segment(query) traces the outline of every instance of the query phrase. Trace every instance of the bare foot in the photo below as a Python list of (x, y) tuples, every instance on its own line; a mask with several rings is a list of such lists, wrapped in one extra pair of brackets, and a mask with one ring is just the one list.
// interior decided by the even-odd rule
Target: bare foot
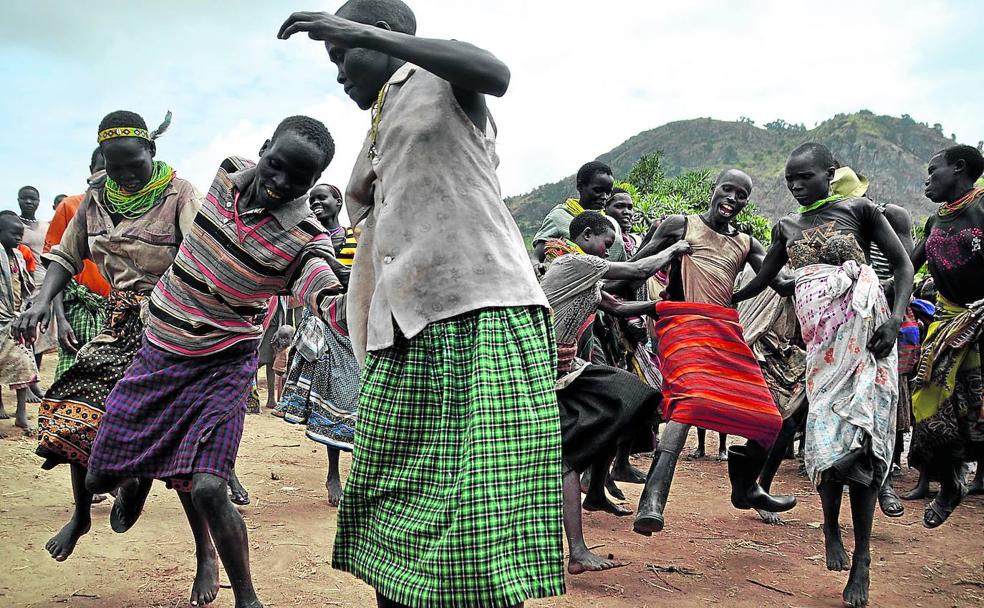
[(29, 386), (30, 392), (42, 399), (45, 397), (46, 390), (41, 388), (39, 383), (35, 382)]
[(108, 497), (104, 494), (94, 494), (91, 500), (91, 504), (98, 504), (105, 501)]
[(626, 564), (614, 559), (610, 554), (607, 559), (599, 556), (586, 549), (584, 549), (570, 554), (568, 566), (568, 572), (572, 575), (576, 575), (591, 571), (602, 571), (625, 566)]
[(904, 500), (920, 500), (927, 497), (929, 493), (929, 483), (925, 482), (921, 479), (917, 485), (911, 490), (900, 497)]
[(73, 552), (78, 540), (90, 530), (90, 521), (79, 522), (73, 517), (61, 530), (46, 543), (45, 547), (53, 559), (60, 562), (65, 561)]
[(9, 415), (2, 404), (0, 404), (0, 419), (9, 419), (10, 417)]
[(845, 606), (851, 608), (858, 608), (867, 606), (870, 580), (870, 555), (855, 555), (848, 582), (843, 592), (843, 601)]
[(629, 463), (624, 463), (620, 466), (616, 466), (612, 472), (612, 476), (615, 481), (619, 481), (627, 483), (638, 484), (644, 484), (646, 481), (646, 475), (641, 471), (633, 466)]
[(265, 406), (266, 408), (271, 410), (276, 409), (277, 404), (276, 401), (268, 399), (268, 400)]
[(756, 509), (756, 511), (763, 522), (772, 525), (783, 525), (783, 522), (778, 514), (773, 512), (767, 511), (760, 509)]
[(726, 449), (722, 449), (721, 451), (720, 449), (717, 459), (720, 461), (727, 461), (728, 459), (728, 454)]
[(219, 591), (219, 576), (217, 556), (213, 548), (208, 555), (197, 557), (196, 573), (191, 593), (190, 602), (191, 606), (204, 606), (214, 601)]
[(688, 459), (693, 460), (697, 460), (702, 459), (706, 457), (706, 453), (704, 448), (698, 447), (688, 456)]
[(839, 526), (837, 526), (835, 531), (828, 531), (827, 526), (824, 524), (825, 545), (827, 569), (831, 571), (844, 571), (850, 569), (850, 559), (843, 545), (840, 534)]
[(605, 489), (611, 496), (617, 500), (626, 500), (624, 492), (619, 488), (615, 482), (614, 478), (609, 474), (606, 478)]
[(342, 499), (343, 491), (340, 478), (336, 476), (329, 476), (326, 480), (326, 489), (328, 493), (328, 504), (331, 506), (339, 506)]
[(26, 435), (32, 436), (36, 433), (36, 428), (30, 420), (26, 415), (17, 415), (15, 419), (15, 426), (22, 428)]
[(594, 512), (607, 512), (619, 517), (631, 515), (633, 511), (612, 502), (606, 498), (599, 500), (589, 498), (585, 498), (582, 506), (585, 511)]

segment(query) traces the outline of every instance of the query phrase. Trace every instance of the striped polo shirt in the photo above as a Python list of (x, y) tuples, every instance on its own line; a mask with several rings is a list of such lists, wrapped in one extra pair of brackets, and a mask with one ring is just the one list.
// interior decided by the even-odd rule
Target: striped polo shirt
[(236, 203), (239, 194), (251, 186), (256, 169), (250, 167), (231, 174), (224, 165), (216, 175), (190, 233), (185, 235), (173, 264), (161, 279), (151, 295), (146, 336), (153, 345), (172, 353), (192, 357), (210, 355), (247, 340), (259, 341), (263, 333), (263, 321), (272, 295), (293, 295), (319, 313), (324, 297), (339, 292), (341, 286), (333, 268), (342, 268), (335, 259), (331, 240), (311, 212), (304, 197), (271, 210), (261, 209), (238, 213)]

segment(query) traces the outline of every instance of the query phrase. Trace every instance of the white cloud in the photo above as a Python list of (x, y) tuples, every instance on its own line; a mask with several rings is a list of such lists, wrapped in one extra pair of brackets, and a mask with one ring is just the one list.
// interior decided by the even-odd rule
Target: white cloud
[[(542, 1), (413, 0), (421, 36), (464, 39), (494, 52), (511, 67), (513, 78), (508, 94), (489, 103), (499, 127), (500, 176), (505, 194), (516, 194), (574, 172), (581, 163), (608, 150), (638, 132), (675, 120), (704, 116), (731, 120), (744, 115), (763, 123), (778, 117), (810, 126), (835, 114), (863, 109), (939, 123), (969, 144), (984, 138), (984, 117), (976, 106), (984, 93), (984, 77), (973, 48), (978, 15), (971, 3), (932, 1), (916, 5), (894, 2), (735, 2)], [(160, 144), (161, 155), (201, 188), (207, 188), (219, 160), (231, 154), (252, 155), (282, 117), (306, 112), (324, 121), (335, 136), (338, 153), (323, 179), (343, 187), (369, 124), (369, 117), (342, 96), (322, 46), (299, 37), (286, 42), (273, 38), (280, 21), (294, 8), (261, 1), (237, 4), (234, 12), (217, 4), (173, 0), (165, 12), (145, 4), (99, 1), (82, 9), (59, 2), (40, 0), (0, 21), (0, 50), (18, 60), (0, 67), (0, 75), (15, 93), (0, 102), (0, 117), (7, 140), (0, 154), (1, 207), (12, 207), (13, 192), (22, 180), (38, 184), (46, 201), (58, 190), (72, 192), (79, 189), (98, 119), (107, 111), (125, 106), (140, 111), (152, 123), (168, 108), (175, 110), (174, 128)], [(36, 37), (24, 21), (54, 15), (53, 36)], [(131, 35), (119, 23), (137, 22), (144, 19)], [(332, 10), (338, 3), (314, 3)]]

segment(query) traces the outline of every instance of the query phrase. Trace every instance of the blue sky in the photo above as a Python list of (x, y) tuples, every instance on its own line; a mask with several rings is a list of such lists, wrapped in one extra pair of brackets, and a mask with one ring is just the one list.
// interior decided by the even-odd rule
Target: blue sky
[[(975, 144), (984, 138), (984, 67), (979, 33), (980, 5), (974, 2), (837, 2), (613, 1), (423, 0), (410, 2), (418, 17), (418, 35), (466, 40), (493, 51), (510, 66), (514, 78), (506, 97), (489, 102), (499, 127), (500, 176), (506, 196), (573, 173), (578, 166), (638, 132), (674, 120), (704, 116), (726, 119), (749, 116), (761, 124), (778, 117), (810, 126), (837, 113), (865, 109), (941, 124), (961, 142)], [(221, 158), (234, 154), (252, 156), (282, 117), (303, 112), (323, 120), (335, 136), (338, 154), (322, 179), (343, 187), (370, 121), (344, 96), (322, 46), (303, 37), (279, 42), (275, 32), (291, 10), (336, 10), (339, 2), (286, 3), (253, 0), (227, 3), (172, 0), (168, 2), (5, 0), (0, 7), (0, 75), (7, 88), (0, 100), (0, 209), (16, 209), (16, 189), (30, 183), (42, 191), (42, 217), (49, 216), (53, 195), (82, 191), (99, 119), (116, 108), (137, 111), (154, 127), (169, 108), (175, 114), (171, 130), (159, 143), (159, 156), (202, 190), (207, 187)]]

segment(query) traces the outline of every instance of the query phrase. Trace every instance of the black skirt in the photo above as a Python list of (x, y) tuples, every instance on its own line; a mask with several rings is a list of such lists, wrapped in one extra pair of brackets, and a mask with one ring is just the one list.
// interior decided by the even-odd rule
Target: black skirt
[(618, 440), (627, 433), (652, 434), (650, 422), (654, 414), (659, 411), (660, 393), (642, 382), (634, 375), (626, 371), (608, 366), (588, 365), (571, 384), (557, 392), (560, 414), (564, 460), (571, 469), (581, 473), (600, 455), (614, 450)]

